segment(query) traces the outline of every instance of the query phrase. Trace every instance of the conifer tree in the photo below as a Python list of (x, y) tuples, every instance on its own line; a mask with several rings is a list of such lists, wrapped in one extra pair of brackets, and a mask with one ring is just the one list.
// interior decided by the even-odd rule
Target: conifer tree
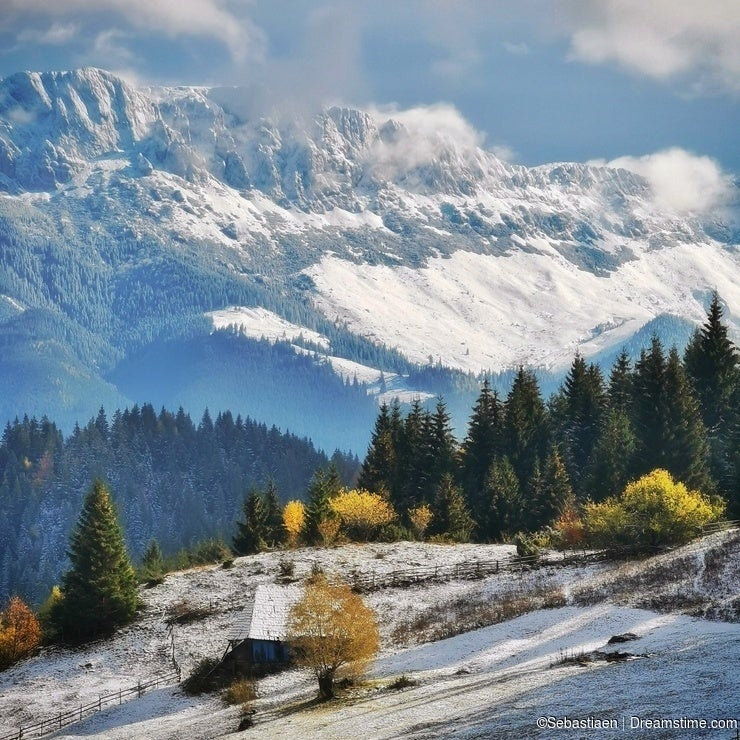
[(503, 409), (496, 392), (491, 390), (489, 380), (485, 379), (479, 396), (474, 407), (469, 423), (467, 434), (460, 451), (460, 477), (467, 499), (472, 510), (479, 514), (484, 511), (487, 504), (484, 500), (486, 477), (494, 461), (502, 452)]
[(388, 405), (383, 403), (376, 421), (367, 454), (362, 464), (358, 480), (358, 487), (374, 492), (386, 491), (391, 494), (397, 475), (397, 455), (391, 416)]
[(443, 400), (439, 398), (434, 412), (426, 417), (425, 430), (421, 457), (423, 472), (420, 476), (423, 486), (415, 505), (420, 505), (424, 503), (431, 503), (438, 486), (445, 475), (453, 475), (456, 471), (456, 443), (450, 422), (450, 415)]
[(573, 499), (573, 492), (565, 465), (557, 449), (553, 447), (547, 459), (543, 476), (544, 480), (540, 497), (534, 501), (535, 523), (536, 529), (551, 523), (561, 515), (569, 501)]
[(637, 441), (635, 453), (636, 473), (643, 474), (657, 467), (665, 467), (663, 460), (667, 444), (668, 430), (667, 411), (665, 394), (666, 382), (666, 360), (663, 346), (658, 337), (653, 336), (649, 350), (643, 350), (636, 364), (633, 379), (633, 397), (631, 417)]
[(63, 599), (54, 607), (52, 619), (58, 632), (66, 641), (81, 642), (107, 633), (116, 627), (133, 620), (138, 604), (136, 576), (128, 556), (108, 488), (102, 481), (96, 480), (85, 498), (81, 514), (71, 538), (68, 554), (72, 567), (64, 576), (62, 582)]
[(487, 514), (485, 525), (481, 532), (481, 536), (486, 539), (499, 539), (505, 534), (510, 534), (525, 529), (528, 524), (519, 482), (516, 472), (508, 459), (504, 457), (494, 461), (486, 481), (486, 492), (488, 500)]
[(320, 529), (322, 522), (335, 518), (330, 506), (330, 500), (340, 492), (342, 487), (337, 471), (330, 466), (329, 470), (320, 469), (316, 471), (307, 491), (307, 500), (302, 537), (308, 544), (320, 544), (324, 539)]
[(282, 508), (279, 502), (277, 488), (274, 480), (270, 477), (267, 482), (263, 500), (264, 501), (265, 515), (266, 539), (269, 546), (273, 547), (280, 543), (284, 534)]
[(609, 408), (613, 410), (618, 410), (624, 413), (628, 413), (630, 409), (633, 395), (633, 378), (630, 360), (626, 350), (622, 349), (615, 362), (612, 368), (609, 379), (609, 385), (607, 395)]
[(684, 366), (700, 405), (702, 418), (707, 430), (710, 453), (710, 471), (724, 493), (729, 493), (732, 487), (733, 465), (732, 429), (737, 411), (733, 402), (733, 397), (740, 382), (740, 355), (737, 348), (729, 338), (727, 329), (722, 320), (724, 311), (721, 305), (719, 295), (714, 292), (705, 324), (695, 332), (685, 351)]
[(587, 366), (582, 356), (577, 354), (567, 375), (561, 390), (563, 411), (556, 423), (559, 441), (564, 447), (565, 462), (569, 476), (577, 492), (580, 492), (583, 475), (597, 438), (606, 401), (601, 373), (598, 367), (594, 365)]
[(440, 481), (432, 507), (432, 516), (430, 528), (432, 533), (443, 535), (456, 542), (468, 542), (476, 524), (467, 507), (463, 493), (454, 483), (453, 477), (447, 473)]
[(267, 538), (269, 534), (267, 524), (267, 513), (264, 499), (257, 488), (251, 487), (248, 492), (243, 503), (243, 520), (237, 521), (237, 531), (232, 541), (234, 551), (240, 555), (248, 555), (257, 553), (267, 548)]
[(142, 557), (142, 562), (141, 566), (142, 576), (146, 579), (154, 579), (162, 576), (164, 572), (164, 558), (160, 546), (156, 540), (152, 540), (147, 547)]
[(624, 408), (618, 406), (608, 410), (604, 417), (599, 436), (594, 446), (587, 468), (582, 491), (582, 495), (598, 503), (608, 497), (618, 495), (630, 480), (634, 466), (636, 439), (630, 418)]
[(398, 483), (391, 495), (392, 502), (397, 511), (403, 511), (424, 500), (424, 493), (428, 472), (426, 468), (425, 446), (429, 433), (429, 414), (422, 406), (418, 398), (413, 402), (410, 410), (404, 422), (399, 444), (397, 448), (398, 452), (397, 461)]
[(709, 453), (706, 430), (702, 421), (699, 405), (694, 396), (675, 347), (669, 353), (666, 369), (666, 396), (668, 436), (664, 459), (666, 468), (679, 480), (691, 487), (707, 492), (714, 490), (714, 484), (708, 469)]
[(538, 381), (532, 371), (520, 367), (514, 378), (511, 390), (507, 397), (504, 408), (504, 451), (517, 476), (520, 486), (530, 478), (535, 459), (544, 457), (548, 437), (545, 408), (540, 393)]

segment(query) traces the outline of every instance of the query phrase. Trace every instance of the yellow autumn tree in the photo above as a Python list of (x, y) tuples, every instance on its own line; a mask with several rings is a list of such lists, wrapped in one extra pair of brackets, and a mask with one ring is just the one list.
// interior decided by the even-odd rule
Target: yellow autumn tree
[(283, 528), (286, 532), (289, 546), (294, 547), (297, 545), (305, 520), (305, 506), (300, 500), (294, 500), (286, 503), (282, 513)]
[(395, 519), (395, 513), (391, 505), (383, 496), (360, 489), (342, 491), (329, 501), (330, 509), (341, 521), (346, 530), (349, 537), (362, 541), (367, 541), (376, 533), (379, 528)]
[(431, 507), (427, 504), (422, 504), (408, 510), (408, 517), (414, 536), (417, 540), (423, 540), (426, 532), (433, 517)]
[(618, 498), (609, 498), (600, 504), (588, 503), (584, 506), (583, 521), (587, 535), (593, 543), (603, 545), (628, 545), (640, 548), (686, 542), (699, 533), (703, 525), (720, 518), (724, 511), (724, 505), (709, 498), (700, 492), (689, 490), (683, 483), (675, 481), (666, 470), (656, 469), (628, 485)]
[(354, 676), (361, 675), (379, 649), (379, 634), (375, 614), (347, 584), (338, 580), (331, 581), (322, 573), (312, 577), (306, 586), (303, 596), (291, 609), (288, 621), (288, 637), (295, 663), (312, 670), (318, 681), (320, 699), (334, 698), (334, 682), (340, 669)]
[(557, 520), (553, 523), (553, 529), (556, 535), (557, 544), (562, 547), (572, 549), (577, 547), (583, 543), (585, 533), (583, 523), (579, 514), (578, 507), (574, 497), (570, 497), (566, 502), (560, 515)]
[(19, 597), (13, 597), (4, 611), (0, 615), (0, 670), (7, 668), (35, 651), (41, 641), (41, 628), (38, 621), (29, 607)]

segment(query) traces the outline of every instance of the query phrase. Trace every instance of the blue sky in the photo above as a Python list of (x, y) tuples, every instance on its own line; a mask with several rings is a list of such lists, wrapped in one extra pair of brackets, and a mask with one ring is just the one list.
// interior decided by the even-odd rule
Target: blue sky
[(425, 0), (0, 0), (0, 77), (22, 70), (66, 69), (88, 65), (107, 68), (141, 84), (236, 84), (248, 86), (256, 107), (287, 106), (310, 108), (323, 104), (422, 106), (448, 102), (484, 137), (485, 145), (520, 163), (533, 164), (555, 161), (616, 160), (643, 172), (657, 166), (663, 178), (700, 176), (693, 186), (704, 188), (740, 174), (740, 1), (731, 0)]

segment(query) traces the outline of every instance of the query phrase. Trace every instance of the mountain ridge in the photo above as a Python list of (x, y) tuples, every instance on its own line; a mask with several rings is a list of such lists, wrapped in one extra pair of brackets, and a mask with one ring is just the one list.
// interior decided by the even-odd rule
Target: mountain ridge
[[(647, 179), (626, 170), (578, 163), (558, 163), (529, 168), (505, 162), (483, 148), (479, 135), (452, 108), (442, 105), (403, 111), (328, 108), (310, 117), (257, 115), (246, 93), (234, 87), (135, 88), (109, 72), (88, 68), (69, 72), (19, 73), (0, 81), (0, 281), (2, 341), (20, 355), (32, 356), (37, 331), (21, 320), (23, 309), (43, 309), (53, 334), (79, 361), (99, 382), (98, 395), (123, 359), (155, 343), (214, 330), (209, 314), (239, 306), (262, 307), (285, 320), (355, 348), (347, 360), (358, 361), (382, 346), (399, 351), (413, 364), (440, 364), (474, 372), (503, 370), (517, 364), (562, 368), (576, 350), (595, 357), (627, 341), (644, 325), (663, 315), (700, 322), (710, 290), (720, 290), (732, 330), (740, 329), (738, 229), (720, 213), (682, 213), (657, 206)], [(3, 416), (25, 411), (31, 399), (26, 387)], [(40, 360), (49, 377), (66, 372), (47, 358)], [(311, 434), (285, 419), (291, 429)]]

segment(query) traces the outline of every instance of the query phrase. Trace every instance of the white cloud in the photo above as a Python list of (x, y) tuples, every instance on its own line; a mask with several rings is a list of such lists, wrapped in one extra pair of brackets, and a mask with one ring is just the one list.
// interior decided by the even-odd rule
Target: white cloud
[(627, 169), (644, 177), (652, 188), (655, 205), (660, 208), (685, 213), (691, 212), (704, 213), (723, 208), (730, 204), (733, 194), (733, 186), (731, 178), (723, 173), (717, 162), (709, 157), (696, 155), (681, 148), (672, 148), (639, 157), (623, 156), (606, 163), (597, 161), (593, 164), (605, 164), (610, 167)]
[(55, 22), (45, 31), (38, 29), (27, 29), (19, 33), (16, 40), (21, 44), (64, 45), (73, 39), (77, 34), (79, 29), (78, 25), (74, 23), (59, 23)]
[(396, 174), (432, 163), (444, 152), (453, 153), (458, 157), (465, 159), (474, 158), (483, 142), (483, 135), (473, 128), (454, 106), (447, 104), (436, 104), (428, 106), (420, 106), (405, 110), (377, 109), (369, 111), (380, 128), (391, 121), (401, 125), (392, 136), (387, 135), (376, 143), (371, 158), (373, 164), (384, 177), (392, 177)]
[(666, 79), (685, 74), (697, 74), (704, 82), (740, 93), (740, 2), (735, 0), (600, 0), (560, 0), (565, 11), (563, 19), (570, 37), (572, 58), (594, 64), (614, 62), (633, 71), (658, 79)]
[(226, 0), (53, 0), (2, 0), (7, 9), (28, 14), (62, 17), (72, 16), (80, 17), (86, 14), (103, 14), (112, 12), (123, 18), (132, 26), (142, 30), (162, 32), (171, 36), (208, 36), (218, 39), (227, 45), (235, 59), (243, 59), (249, 54), (261, 54), (264, 48), (263, 34), (243, 14), (238, 17), (229, 9)]

